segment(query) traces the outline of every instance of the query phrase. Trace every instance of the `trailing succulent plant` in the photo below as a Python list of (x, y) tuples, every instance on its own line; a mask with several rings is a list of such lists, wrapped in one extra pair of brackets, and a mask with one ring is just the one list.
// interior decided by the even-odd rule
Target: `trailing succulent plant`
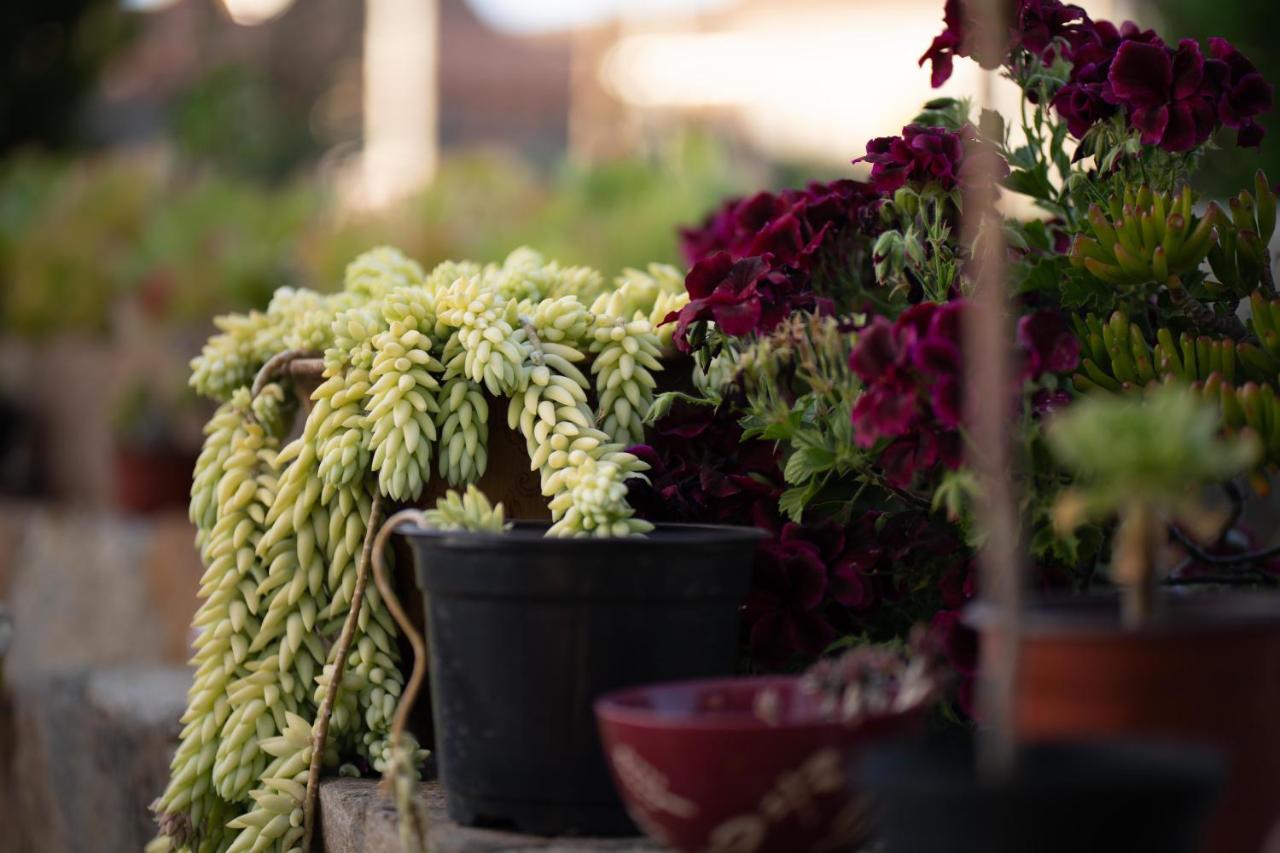
[[(343, 291), (329, 295), (282, 287), (265, 311), (218, 318), (218, 332), (192, 362), (191, 385), (222, 404), (209, 423), (193, 481), (190, 511), (204, 565), (193, 683), (169, 786), (154, 806), (161, 830), (149, 851), (298, 850), (304, 839), (304, 805), (317, 711), (334, 675), (334, 650), (356, 593), (359, 565), (378, 501), (413, 502), (435, 474), (454, 486), (473, 484), (486, 470), (490, 396), (509, 397), (508, 422), (524, 436), (553, 518), (549, 536), (623, 536), (651, 529), (628, 505), (626, 481), (648, 467), (622, 448), (641, 437), (641, 424), (653, 398), (659, 351), (670, 338), (654, 329), (687, 299), (678, 273), (663, 267), (627, 271), (611, 289), (593, 269), (560, 266), (525, 248), (499, 264), (444, 263), (428, 273), (396, 250), (380, 247), (357, 258), (348, 268)], [(329, 720), (323, 764), (387, 772), (392, 714), (403, 687), (393, 619), (376, 589), (365, 591)], [(323, 356), (324, 374), (298, 438), (288, 441), (291, 396), (274, 378), (273, 362), (303, 355)], [(502, 528), (502, 514), (471, 492), (443, 500), (432, 517), (443, 526)]]

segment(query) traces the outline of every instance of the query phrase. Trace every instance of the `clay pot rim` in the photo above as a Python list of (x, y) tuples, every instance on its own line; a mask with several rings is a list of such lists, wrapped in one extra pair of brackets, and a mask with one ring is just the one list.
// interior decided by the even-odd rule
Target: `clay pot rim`
[[(1189, 633), (1268, 629), (1280, 629), (1280, 593), (1167, 589), (1157, 598), (1156, 611), (1150, 623), (1137, 628), (1122, 626), (1119, 593), (1112, 591), (1082, 595), (1057, 594), (1038, 597), (1030, 601), (1024, 611), (1021, 629), (1024, 635), (1034, 637), (1060, 635), (1101, 635), (1164, 636)], [(978, 598), (965, 608), (962, 619), (966, 625), (980, 631), (996, 630), (1002, 621), (994, 605)]]
[(551, 522), (535, 520), (514, 520), (511, 529), (501, 533), (458, 530), (440, 530), (424, 528), (406, 520), (397, 526), (394, 532), (407, 538), (425, 538), (438, 540), (439, 547), (472, 550), (479, 548), (505, 548), (514, 542), (551, 551), (566, 550), (581, 554), (597, 551), (613, 551), (620, 545), (630, 549), (667, 549), (673, 544), (696, 546), (703, 545), (723, 545), (749, 541), (754, 542), (763, 541), (768, 535), (765, 531), (751, 527), (707, 524), (655, 523), (654, 530), (642, 536), (626, 537), (546, 537), (545, 533)]
[(710, 710), (686, 711), (658, 710), (651, 707), (639, 707), (631, 703), (643, 696), (738, 687), (756, 687), (758, 691), (773, 688), (799, 694), (801, 676), (732, 676), (660, 682), (615, 690), (598, 697), (593, 704), (596, 716), (601, 723), (620, 725), (636, 730), (677, 733), (701, 733), (724, 732), (769, 734), (783, 732), (848, 733), (889, 720), (898, 720), (920, 715), (928, 710), (924, 705), (883, 713), (869, 714), (848, 723), (814, 715), (771, 723), (749, 710)]

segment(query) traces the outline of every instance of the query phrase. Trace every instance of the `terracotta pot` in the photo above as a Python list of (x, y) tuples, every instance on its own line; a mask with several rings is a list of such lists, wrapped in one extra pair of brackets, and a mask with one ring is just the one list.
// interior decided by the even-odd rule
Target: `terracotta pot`
[(868, 835), (865, 803), (851, 784), (851, 769), (866, 748), (921, 731), (924, 714), (916, 711), (867, 719), (851, 725), (831, 721), (820, 713), (815, 699), (799, 690), (799, 677), (735, 678), (661, 684), (611, 693), (596, 702), (596, 713), (615, 783), (635, 821), (658, 843), (683, 851), (725, 850), (776, 853), (851, 850)]
[[(1280, 649), (1280, 595), (1204, 593), (1167, 595), (1153, 624), (1140, 630), (1123, 630), (1119, 623), (1119, 607), (1115, 597), (1065, 599), (1034, 606), (1026, 619), (1016, 699), (1016, 725), (1021, 740), (1031, 741), (1135, 735), (1159, 737), (1206, 745), (1220, 750), (1226, 760), (1227, 783), (1205, 837), (1204, 853), (1272, 853), (1280, 842)], [(984, 632), (984, 642), (1000, 642), (999, 631), (978, 612), (975, 621)]]
[(192, 476), (197, 454), (171, 449), (138, 449), (119, 445), (115, 451), (113, 468), (115, 501), (118, 508), (126, 512), (149, 513), (167, 509), (180, 509), (186, 506), (190, 498)]

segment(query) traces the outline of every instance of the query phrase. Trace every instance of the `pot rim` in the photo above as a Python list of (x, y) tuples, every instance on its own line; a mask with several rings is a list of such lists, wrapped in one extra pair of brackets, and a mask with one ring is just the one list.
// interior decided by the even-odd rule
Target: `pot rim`
[(771, 676), (730, 676), (665, 681), (613, 690), (598, 697), (593, 703), (595, 715), (601, 723), (615, 723), (648, 731), (705, 733), (714, 731), (753, 732), (805, 731), (848, 732), (885, 720), (906, 718), (922, 713), (926, 707), (919, 705), (895, 711), (865, 715), (849, 723), (817, 717), (771, 723), (748, 711), (701, 711), (693, 713), (667, 712), (627, 704), (627, 700), (640, 695), (684, 689), (744, 686), (756, 686), (761, 690), (772, 688), (789, 688), (796, 692), (800, 690), (801, 675), (776, 675)]
[[(1114, 591), (1078, 595), (1064, 594), (1043, 595), (1030, 600), (1024, 608), (1021, 630), (1025, 636), (1040, 637), (1066, 634), (1088, 636), (1121, 634), (1133, 636), (1158, 637), (1190, 633), (1268, 629), (1280, 629), (1280, 593), (1257, 591), (1195, 591), (1165, 588), (1157, 599), (1157, 608), (1151, 623), (1135, 628), (1122, 625), (1119, 595)], [(963, 611), (963, 623), (979, 631), (998, 629), (1003, 620), (994, 605), (985, 599), (974, 599)]]
[(545, 532), (552, 524), (547, 521), (520, 519), (511, 522), (512, 529), (499, 533), (485, 531), (441, 530), (422, 527), (406, 520), (396, 526), (395, 533), (406, 537), (436, 540), (441, 547), (486, 547), (499, 548), (514, 543), (529, 545), (540, 543), (549, 548), (566, 548), (580, 551), (591, 550), (608, 550), (623, 542), (627, 548), (645, 549), (681, 545), (717, 545), (763, 541), (769, 534), (760, 528), (728, 525), (681, 523), (656, 523), (653, 531), (641, 536), (615, 537), (546, 537)]

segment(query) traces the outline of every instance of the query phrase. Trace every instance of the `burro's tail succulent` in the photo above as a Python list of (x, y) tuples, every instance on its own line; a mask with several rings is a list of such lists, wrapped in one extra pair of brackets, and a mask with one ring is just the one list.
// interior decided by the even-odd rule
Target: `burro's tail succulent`
[[(393, 249), (381, 248), (354, 260), (338, 294), (282, 289), (265, 312), (219, 319), (219, 332), (192, 363), (192, 385), (223, 403), (206, 429), (206, 443), (193, 478), (191, 512), (204, 565), (193, 664), (196, 670), (169, 785), (154, 806), (161, 832), (149, 850), (199, 853), (294, 850), (307, 845), (316, 768), (341, 766), (346, 773), (394, 771), (399, 790), (411, 781), (421, 754), (408, 734), (391, 749), (392, 714), (406, 682), (400, 666), (396, 623), (379, 591), (363, 585), (368, 546), (381, 502), (419, 502), (434, 475), (458, 487), (471, 486), (486, 472), (491, 397), (509, 397), (509, 422), (527, 441), (531, 469), (538, 472), (557, 536), (641, 535), (651, 528), (627, 503), (627, 483), (647, 467), (624, 447), (641, 439), (664, 343), (655, 327), (680, 300), (679, 274), (662, 267), (628, 272), (610, 289), (593, 269), (560, 266), (525, 248), (500, 264), (444, 263), (429, 273)], [(299, 436), (287, 442), (290, 392), (280, 379), (290, 358), (322, 358), (323, 376)], [(471, 488), (440, 503), (433, 517), (439, 523), (502, 530), (502, 515)]]

